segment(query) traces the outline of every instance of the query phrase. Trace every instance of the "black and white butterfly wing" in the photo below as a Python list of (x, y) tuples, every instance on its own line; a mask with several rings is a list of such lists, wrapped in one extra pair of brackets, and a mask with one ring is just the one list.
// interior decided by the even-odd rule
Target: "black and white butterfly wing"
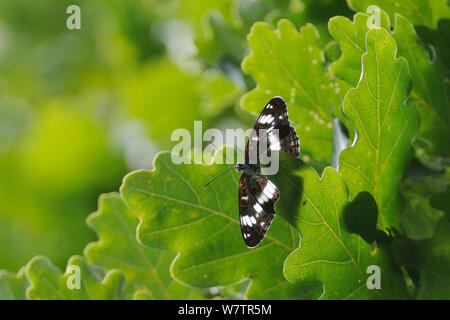
[(256, 175), (250, 176), (242, 173), (239, 184), (239, 213), (241, 230), (244, 241), (247, 246), (251, 248), (255, 247), (261, 242), (270, 226), (275, 215), (274, 204), (278, 199), (280, 195), (276, 186), (268, 179), (262, 175)]
[[(295, 130), (290, 124), (286, 104), (281, 97), (274, 97), (267, 104), (262, 111), (257, 120), (252, 133), (246, 146), (245, 155), (245, 166), (257, 165), (257, 173), (248, 174), (244, 171), (241, 177), (239, 185), (239, 211), (241, 231), (245, 244), (251, 248), (255, 247), (261, 242), (270, 226), (275, 215), (274, 205), (280, 196), (279, 190), (270, 180), (259, 172), (260, 166), (260, 154), (265, 152), (282, 150), (296, 157), (299, 155), (299, 139)], [(260, 143), (259, 139), (267, 139), (267, 145), (260, 150)]]
[[(257, 163), (259, 163), (259, 155), (258, 150), (260, 135), (260, 131), (263, 130), (266, 132), (268, 141), (267, 150), (261, 152), (279, 150), (284, 151), (296, 157), (299, 157), (299, 138), (294, 128), (290, 124), (286, 104), (281, 97), (274, 97), (269, 101), (260, 114), (257, 120), (252, 133), (250, 136), (245, 152), (246, 161), (248, 164), (249, 156), (252, 153), (258, 155)], [(278, 135), (276, 135), (274, 129), (278, 129)]]

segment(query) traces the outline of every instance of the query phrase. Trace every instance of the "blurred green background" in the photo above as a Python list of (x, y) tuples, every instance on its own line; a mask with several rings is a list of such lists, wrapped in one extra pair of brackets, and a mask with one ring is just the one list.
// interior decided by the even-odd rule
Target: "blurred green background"
[[(253, 80), (241, 73), (240, 62), (247, 53), (246, 36), (253, 22), (263, 20), (274, 25), (281, 18), (289, 18), (298, 26), (310, 21), (318, 27), (323, 45), (331, 39), (325, 28), (329, 17), (336, 15), (352, 16), (344, 0), (238, 0), (234, 1), (216, 0), (136, 0), (132, 1), (114, 0), (69, 1), (63, 0), (1, 0), (0, 5), (0, 268), (16, 271), (35, 255), (44, 254), (62, 269), (70, 256), (81, 253), (86, 243), (96, 239), (85, 223), (85, 217), (97, 209), (97, 198), (101, 193), (118, 190), (123, 176), (131, 170), (152, 167), (152, 159), (158, 150), (171, 148), (170, 135), (175, 128), (192, 129), (194, 120), (203, 120), (203, 128), (249, 127), (255, 118), (239, 108), (239, 97), (254, 86)], [(81, 7), (81, 30), (66, 29), (67, 7), (75, 3)]]

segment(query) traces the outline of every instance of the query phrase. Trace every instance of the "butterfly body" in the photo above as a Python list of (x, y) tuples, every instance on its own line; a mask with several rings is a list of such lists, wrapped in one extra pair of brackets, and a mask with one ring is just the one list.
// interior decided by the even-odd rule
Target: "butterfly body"
[(256, 174), (260, 174), (261, 170), (261, 167), (258, 165), (249, 164), (243, 163), (239, 163), (235, 165), (235, 167), (236, 171), (241, 172), (246, 175), (250, 176), (254, 176)]
[[(245, 152), (245, 162), (237, 164), (233, 167), (242, 173), (239, 183), (238, 193), (239, 203), (239, 212), (241, 231), (245, 244), (250, 248), (256, 247), (262, 241), (274, 218), (275, 214), (274, 204), (279, 198), (281, 194), (273, 182), (261, 173), (260, 156), (262, 152), (278, 151), (279, 150), (287, 152), (296, 157), (299, 155), (299, 140), (294, 128), (290, 126), (286, 105), (284, 101), (281, 97), (274, 97), (267, 104), (259, 116), (254, 127), (253, 132), (248, 141)], [(264, 134), (262, 136), (267, 138), (268, 143), (264, 148), (260, 148), (259, 142), (261, 129)], [(252, 152), (256, 152), (256, 157), (251, 157)], [(255, 164), (250, 160), (256, 158)]]

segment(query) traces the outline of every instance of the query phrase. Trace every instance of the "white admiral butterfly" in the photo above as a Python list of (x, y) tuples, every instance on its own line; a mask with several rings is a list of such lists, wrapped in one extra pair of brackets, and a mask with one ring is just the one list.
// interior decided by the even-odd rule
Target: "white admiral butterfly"
[[(236, 164), (234, 168), (242, 173), (239, 184), (238, 194), (240, 223), (242, 235), (245, 243), (249, 248), (254, 248), (262, 241), (273, 220), (275, 213), (274, 206), (275, 202), (280, 198), (280, 193), (274, 183), (261, 173), (261, 168), (258, 149), (259, 143), (259, 131), (264, 129), (269, 139), (266, 152), (278, 150), (284, 151), (296, 157), (299, 157), (299, 139), (294, 128), (290, 126), (286, 104), (281, 97), (275, 97), (270, 100), (262, 111), (257, 120), (245, 149), (245, 163)], [(257, 163), (252, 165), (248, 154), (257, 149)], [(275, 137), (271, 136), (271, 132), (276, 128), (279, 134)]]

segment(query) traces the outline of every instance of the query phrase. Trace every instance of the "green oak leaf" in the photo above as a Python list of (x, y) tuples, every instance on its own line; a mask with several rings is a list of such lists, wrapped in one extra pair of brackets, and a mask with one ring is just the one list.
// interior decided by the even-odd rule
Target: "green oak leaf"
[(5, 270), (0, 270), (0, 300), (26, 300), (25, 292), (28, 285), (28, 282), (26, 278), (24, 272), (23, 268), (16, 274), (15, 274)]
[(88, 217), (87, 223), (98, 235), (99, 241), (91, 243), (86, 247), (84, 252), (86, 257), (95, 264), (107, 270), (116, 269), (124, 273), (127, 279), (126, 295), (130, 299), (138, 290), (140, 299), (144, 294), (155, 299), (189, 299), (194, 290), (173, 280), (169, 271), (170, 264), (175, 257), (174, 253), (142, 246), (136, 239), (136, 230), (140, 219), (128, 208), (119, 194), (112, 193), (101, 196), (99, 200), (99, 210)]
[(255, 22), (247, 39), (253, 52), (243, 60), (242, 66), (243, 70), (254, 78), (258, 86), (243, 97), (241, 103), (245, 109), (252, 112), (259, 113), (272, 96), (280, 96), (285, 99), (289, 109), (289, 115), (299, 135), (303, 137), (301, 148), (302, 152), (329, 162), (331, 157), (333, 142), (330, 106), (337, 108), (341, 103), (344, 95), (350, 87), (345, 82), (336, 79), (326, 72), (326, 65), (324, 59), (324, 51), (319, 44), (319, 35), (316, 28), (312, 24), (307, 24), (298, 31), (292, 23), (284, 19), (279, 21), (277, 30), (273, 30), (268, 24)]
[[(341, 50), (341, 57), (334, 63), (330, 66), (330, 72), (336, 75), (337, 77), (346, 81), (354, 87), (358, 84), (359, 79), (361, 75), (361, 57), (366, 48), (365, 41), (365, 36), (368, 29), (367, 25), (368, 15), (361, 13), (354, 14), (354, 20), (352, 21), (345, 17), (339, 16), (332, 17), (329, 21), (328, 29), (335, 40), (339, 43)], [(381, 27), (389, 28), (390, 24), (388, 16), (384, 11), (380, 11), (381, 23)]]
[[(438, 56), (431, 61), (427, 50), (419, 41), (413, 25), (402, 16), (397, 14), (395, 18), (395, 27), (393, 34), (398, 46), (398, 51), (397, 55), (406, 58), (413, 83), (411, 94), (408, 100), (408, 105), (415, 105), (421, 116), (421, 124), (418, 138), (424, 143), (416, 144), (420, 155), (423, 148), (428, 156), (448, 157), (450, 153), (450, 147), (446, 139), (450, 132), (450, 109), (448, 93), (450, 84), (446, 78), (444, 68)], [(364, 47), (365, 35), (368, 30), (367, 23), (368, 15), (359, 13), (354, 16), (353, 22), (344, 17), (335, 17), (330, 19), (329, 28), (331, 33), (341, 46), (342, 52), (341, 58), (331, 66), (331, 70), (338, 77), (345, 80), (354, 86), (359, 82), (361, 68), (361, 56), (365, 50)], [(384, 11), (380, 11), (383, 28), (390, 29), (389, 19)]]
[(447, 185), (448, 176), (434, 173), (413, 176), (411, 173), (406, 175), (401, 186), (401, 192), (405, 199), (406, 204), (400, 215), (400, 223), (407, 236), (412, 239), (420, 239), (432, 237), (437, 223), (445, 213), (445, 208), (436, 204), (436, 200), (443, 196), (446, 198), (441, 204), (448, 203), (448, 194), (443, 193)]
[(417, 299), (450, 299), (450, 293), (448, 289), (450, 288), (450, 237), (450, 224), (445, 218), (441, 219), (436, 228), (434, 236), (430, 239), (426, 240), (421, 243), (421, 248), (425, 258), (424, 259), (420, 269), (420, 287), (418, 292)]
[(372, 194), (378, 206), (380, 216), (378, 223), (381, 229), (390, 228), (395, 223), (402, 206), (402, 201), (399, 189), (399, 185), (404, 171), (409, 161), (412, 151), (411, 139), (416, 135), (419, 124), (419, 116), (416, 110), (410, 106), (405, 106), (404, 102), (410, 91), (410, 79), (408, 73), (408, 66), (405, 58), (396, 58), (397, 46), (393, 37), (384, 28), (375, 28), (366, 33), (366, 53), (362, 55), (363, 72), (357, 87), (349, 91), (344, 100), (343, 111), (355, 124), (359, 137), (353, 147), (343, 150), (340, 155), (340, 170), (348, 184), (351, 197), (355, 197), (360, 191), (366, 191)]
[(127, 175), (121, 188), (121, 192), (127, 203), (141, 218), (137, 234), (139, 240), (147, 246), (179, 252), (171, 267), (171, 273), (178, 281), (197, 287), (215, 287), (236, 283), (247, 278), (253, 280), (245, 296), (251, 299), (264, 299), (305, 298), (305, 292), (311, 288), (293, 285), (284, 279), (282, 271), (284, 258), (299, 246), (299, 233), (279, 216), (275, 217), (274, 221), (265, 238), (256, 249), (248, 249), (242, 239), (238, 214), (238, 188), (239, 174), (233, 170), (206, 188), (201, 188), (207, 181), (231, 166), (217, 164), (207, 165), (183, 164), (177, 165), (172, 162), (170, 153), (163, 152), (156, 157), (153, 171), (136, 171)]
[(58, 268), (52, 264), (48, 258), (41, 256), (36, 256), (28, 262), (25, 272), (30, 284), (26, 292), (28, 298), (34, 300), (115, 300), (124, 298), (123, 290), (125, 283), (125, 276), (120, 272), (115, 270), (105, 273), (103, 269), (89, 264), (84, 257), (78, 256), (74, 256), (69, 259), (67, 266), (72, 268), (78, 267), (80, 271), (80, 289), (74, 288), (69, 290), (68, 282), (71, 282), (73, 278), (68, 278), (74, 275), (73, 271), (65, 274)]
[(416, 28), (417, 32), (422, 40), (427, 44), (432, 46), (436, 51), (437, 56), (441, 59), (445, 66), (446, 74), (449, 75), (450, 73), (450, 44), (448, 40), (448, 35), (450, 32), (450, 19), (446, 19), (440, 20), (438, 24), (437, 29), (432, 29), (422, 26), (417, 26)]
[(349, 7), (356, 11), (366, 12), (368, 7), (371, 5), (375, 5), (388, 12), (390, 17), (393, 18), (396, 13), (403, 15), (415, 25), (422, 25), (433, 28), (436, 28), (438, 21), (441, 19), (450, 17), (450, 10), (447, 0), (347, 0)]
[(150, 292), (149, 292), (145, 289), (138, 289), (133, 295), (133, 300), (152, 300), (152, 296)]
[(416, 290), (415, 299), (450, 299), (450, 293), (448, 289), (450, 286), (450, 249), (449, 245), (450, 241), (450, 224), (446, 218), (442, 217), (437, 224), (433, 237), (427, 239), (417, 240), (413, 240), (397, 236), (394, 241), (393, 252), (399, 264), (404, 265), (412, 276), (416, 284)]
[(450, 146), (447, 138), (450, 134), (450, 83), (446, 77), (443, 64), (437, 56), (431, 61), (426, 48), (419, 41), (413, 25), (406, 19), (400, 15), (396, 15), (396, 24), (393, 34), (398, 44), (399, 51), (398, 55), (406, 58), (408, 62), (411, 75), (413, 82), (413, 87), (410, 98), (409, 104), (416, 106), (421, 116), (421, 124), (419, 133), (419, 137), (429, 144), (425, 148), (428, 154), (443, 157), (450, 157)]
[(225, 286), (214, 287), (209, 289), (210, 293), (212, 294), (216, 294), (225, 299), (234, 300), (241, 300), (245, 299), (245, 294), (248, 288), (251, 283), (251, 279), (245, 279), (242, 281), (240, 281), (236, 283)]
[(407, 203), (400, 217), (401, 224), (409, 238), (428, 238), (432, 236), (437, 222), (443, 214), (443, 212), (432, 207), (429, 202), (430, 198), (412, 190), (408, 190), (407, 192), (403, 192), (407, 199)]
[[(361, 192), (350, 204), (345, 179), (333, 168), (327, 167), (320, 178), (315, 170), (302, 164), (294, 163), (291, 168), (295, 179), (284, 177), (285, 184), (289, 184), (291, 189), (299, 195), (299, 204), (294, 221), (302, 235), (301, 247), (293, 252), (286, 260), (284, 267), (284, 273), (287, 279), (296, 283), (319, 280), (323, 285), (323, 292), (320, 299), (361, 299), (402, 298), (405, 292), (404, 285), (398, 272), (391, 264), (391, 260), (384, 247), (374, 242), (375, 237), (377, 214), (377, 206), (370, 194)], [(368, 267), (373, 265), (379, 266), (381, 274), (381, 289), (368, 289), (367, 284), (369, 276)], [(280, 189), (281, 194), (288, 188)], [(363, 237), (371, 243), (366, 242)]]

